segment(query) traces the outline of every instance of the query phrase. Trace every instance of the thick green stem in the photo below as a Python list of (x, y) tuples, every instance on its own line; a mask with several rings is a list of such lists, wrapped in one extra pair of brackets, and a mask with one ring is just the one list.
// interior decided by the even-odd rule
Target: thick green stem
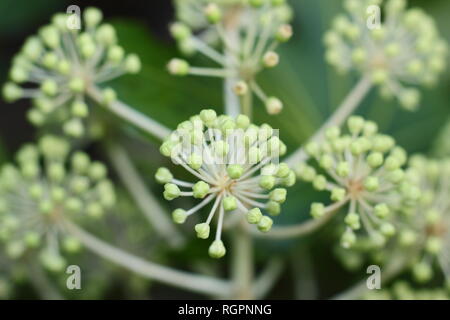
[(64, 220), (62, 225), (71, 235), (75, 237), (88, 249), (94, 253), (114, 263), (140, 275), (147, 278), (190, 291), (218, 297), (226, 297), (230, 295), (231, 291), (230, 284), (226, 281), (211, 277), (199, 275), (177, 270), (154, 263), (133, 255), (101, 240), (90, 234), (68, 220)]
[(232, 238), (232, 273), (231, 275), (233, 280), (232, 297), (233, 299), (246, 300), (254, 298), (252, 287), (254, 274), (253, 263), (253, 248), (252, 237), (244, 227), (240, 226), (234, 231)]

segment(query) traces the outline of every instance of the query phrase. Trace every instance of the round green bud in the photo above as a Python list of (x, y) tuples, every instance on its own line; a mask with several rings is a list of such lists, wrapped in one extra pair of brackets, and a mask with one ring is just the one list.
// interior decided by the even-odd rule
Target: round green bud
[(383, 203), (379, 204), (377, 204), (374, 208), (374, 212), (377, 217), (381, 219), (384, 219), (388, 217), (390, 213), (390, 210), (387, 204)]
[(278, 54), (276, 52), (272, 51), (269, 51), (265, 53), (262, 59), (262, 64), (263, 62), (264, 67), (268, 68), (272, 68), (278, 65), (280, 59)]
[(276, 40), (283, 43), (289, 41), (290, 39), (293, 35), (293, 31), (292, 26), (288, 24), (283, 24), (285, 25), (281, 25), (278, 29), (275, 36)]
[(43, 81), (41, 85), (41, 89), (44, 94), (48, 96), (54, 96), (56, 95), (58, 91), (58, 87), (57, 83), (53, 80), (48, 79)]
[(11, 82), (7, 82), (3, 87), (2, 93), (4, 98), (7, 102), (13, 102), (17, 100), (22, 97), (23, 93), (23, 89), (15, 84)]
[(77, 100), (73, 102), (71, 108), (71, 112), (73, 116), (83, 118), (87, 117), (89, 113), (89, 110), (87, 104), (83, 101), (82, 101)]
[(352, 116), (348, 119), (347, 123), (350, 133), (354, 134), (358, 134), (363, 130), (365, 122), (364, 118), (363, 118), (359, 116)]
[(211, 109), (205, 109), (200, 112), (200, 117), (203, 122), (208, 126), (214, 124), (217, 118), (217, 115), (215, 111)]
[(69, 85), (70, 90), (75, 93), (82, 93), (85, 89), (85, 82), (82, 78), (78, 77), (74, 77), (74, 78), (70, 80)]
[(98, 181), (104, 179), (107, 175), (107, 169), (105, 165), (97, 161), (92, 163), (90, 168), (89, 171), (89, 177), (95, 181)]
[(86, 153), (78, 151), (72, 156), (72, 161), (71, 159), (72, 166), (76, 173), (82, 174), (86, 172), (87, 172), (88, 169), (90, 165), (90, 161), (89, 157)]
[(367, 57), (367, 53), (364, 49), (359, 47), (354, 49), (351, 54), (351, 58), (354, 63), (358, 65), (366, 61)]
[(380, 226), (380, 230), (383, 235), (388, 237), (392, 237), (396, 232), (396, 228), (390, 223), (384, 223)]
[(370, 167), (375, 168), (379, 167), (383, 164), (384, 160), (383, 154), (380, 152), (373, 152), (369, 154), (367, 158), (367, 163), (368, 163)]
[(339, 138), (341, 131), (339, 127), (335, 126), (329, 128), (325, 131), (325, 135), (328, 140), (333, 140)]
[(443, 247), (443, 245), (442, 241), (439, 237), (433, 236), (432, 236), (427, 239), (425, 247), (426, 251), (432, 254), (436, 254), (440, 253)]
[(350, 164), (346, 161), (343, 161), (339, 162), (336, 168), (336, 173), (337, 173), (339, 177), (343, 177), (344, 178), (349, 176), (350, 172)]
[(74, 118), (64, 123), (63, 127), (64, 133), (72, 137), (78, 138), (82, 137), (85, 131), (84, 126), (81, 120), (76, 118)]
[(287, 191), (286, 189), (282, 188), (277, 188), (270, 192), (270, 200), (273, 201), (280, 203), (284, 203), (286, 199)]
[(104, 214), (104, 210), (101, 204), (101, 203), (94, 202), (87, 205), (86, 211), (89, 216), (96, 219), (101, 218)]
[(346, 190), (342, 188), (333, 188), (331, 192), (331, 200), (336, 202), (343, 201), (346, 195)]
[(279, 215), (281, 211), (281, 208), (280, 203), (279, 203), (275, 201), (268, 201), (266, 205), (266, 209), (268, 213), (269, 212), (270, 215), (275, 216)]
[(351, 229), (356, 230), (360, 228), (360, 218), (358, 214), (353, 212), (351, 212), (347, 214), (344, 220), (345, 222)]
[(313, 181), (313, 186), (316, 190), (321, 191), (325, 190), (327, 185), (327, 181), (325, 177), (326, 176), (321, 175), (317, 175)]
[[(172, 183), (168, 183), (164, 185), (164, 190), (163, 194), (165, 199), (170, 201), (174, 199), (179, 197), (181, 192), (178, 186)], [(194, 198), (195, 196), (195, 190), (194, 192)]]
[(236, 118), (236, 127), (244, 130), (248, 128), (250, 124), (250, 120), (248, 116), (240, 114)]
[(50, 251), (46, 250), (46, 251), (42, 252), (40, 256), (41, 263), (42, 263), (45, 268), (52, 272), (59, 272), (63, 270), (66, 265), (66, 262), (60, 255)]
[(278, 165), (278, 169), (276, 173), (276, 176), (280, 178), (287, 178), (289, 175), (291, 171), (291, 170), (287, 164), (285, 163), (281, 163)]
[(205, 223), (202, 223), (195, 225), (195, 230), (197, 234), (197, 237), (201, 239), (205, 239), (209, 238), (210, 232), (210, 228), (209, 224)]
[(246, 213), (246, 218), (248, 223), (253, 224), (258, 224), (261, 220), (263, 216), (260, 209), (258, 208), (253, 208)]
[(244, 171), (244, 169), (242, 165), (237, 164), (233, 164), (228, 166), (227, 169), (228, 176), (232, 179), (239, 179), (242, 175)]
[(275, 184), (276, 180), (275, 177), (267, 175), (262, 175), (259, 180), (259, 186), (264, 189), (267, 190), (269, 190), (273, 188)]
[(109, 105), (117, 100), (117, 95), (115, 91), (111, 88), (107, 88), (102, 91), (102, 100), (104, 104)]
[(44, 191), (43, 187), (39, 184), (34, 184), (29, 187), (28, 191), (31, 197), (32, 198), (36, 200), (40, 199), (42, 196)]
[(30, 248), (36, 248), (40, 245), (41, 241), (41, 238), (38, 232), (31, 231), (27, 231), (25, 235), (24, 234), (24, 239), (23, 239), (26, 246)]
[(215, 240), (210, 246), (208, 252), (210, 256), (210, 257), (218, 259), (218, 258), (222, 258), (226, 254), (226, 250), (224, 245), (222, 241), (220, 240)]
[(187, 39), (191, 37), (191, 31), (189, 27), (183, 23), (179, 22), (175, 22), (177, 23), (173, 23), (170, 27), (170, 32), (172, 36), (172, 37), (179, 41), (182, 41)]
[(63, 201), (66, 195), (66, 192), (64, 188), (62, 187), (56, 187), (56, 186), (51, 188), (51, 198), (54, 202), (59, 203)]
[(321, 203), (312, 203), (311, 205), (310, 212), (311, 216), (316, 219), (322, 217), (325, 213), (325, 206)]
[(190, 67), (188, 62), (184, 60), (175, 58), (171, 60), (170, 60), (167, 66), (168, 71), (173, 75), (180, 76), (184, 76), (188, 74), (189, 72)]
[(39, 34), (42, 40), (46, 45), (52, 49), (54, 49), (58, 47), (60, 43), (60, 36), (58, 30), (55, 26), (49, 25), (43, 27), (39, 30)]
[(142, 67), (140, 58), (135, 54), (129, 54), (126, 58), (124, 64), (125, 69), (128, 73), (132, 74), (136, 74), (141, 70), (141, 66)]
[(188, 164), (192, 169), (196, 170), (200, 169), (203, 163), (203, 159), (202, 156), (196, 153), (192, 153), (189, 157), (187, 162)]
[(210, 189), (210, 185), (203, 181), (199, 181), (192, 187), (193, 193), (194, 198), (204, 198), (208, 193)]
[(115, 29), (109, 24), (104, 24), (100, 26), (99, 26), (97, 30), (96, 31), (96, 37), (97, 41), (107, 46), (113, 45), (117, 41)]
[(185, 210), (178, 208), (180, 209), (175, 209), (172, 213), (172, 218), (174, 222), (178, 224), (184, 224), (188, 216), (187, 212)]
[(269, 217), (265, 216), (263, 216), (259, 222), (257, 226), (259, 231), (264, 232), (264, 233), (269, 232), (273, 224), (273, 220)]
[(236, 209), (237, 209), (237, 201), (235, 197), (233, 196), (227, 196), (223, 198), (222, 203), (223, 207), (225, 211), (232, 211)]
[(14, 242), (10, 242), (7, 244), (5, 249), (7, 256), (13, 259), (16, 259), (22, 256), (26, 249), (25, 244), (21, 241), (12, 241)]
[(103, 19), (103, 15), (101, 11), (98, 9), (93, 7), (89, 7), (84, 10), (83, 17), (87, 27), (90, 28), (97, 26), (101, 21)]
[(377, 68), (373, 70), (372, 75), (372, 80), (374, 84), (380, 85), (385, 83), (389, 78), (389, 74), (387, 70), (383, 68)]
[(306, 152), (311, 156), (316, 157), (318, 157), (320, 153), (320, 148), (318, 143), (316, 142), (309, 142), (305, 147)]
[(119, 63), (123, 60), (125, 53), (124, 49), (121, 47), (117, 45), (110, 47), (108, 51), (108, 60), (114, 64), (118, 64)]
[(398, 96), (401, 106), (407, 110), (415, 110), (420, 102), (420, 94), (418, 90), (416, 89), (403, 89)]
[(21, 164), (21, 171), (23, 176), (27, 179), (31, 179), (35, 178), (39, 175), (40, 171), (40, 169), (37, 163), (31, 162), (27, 162), (29, 163), (25, 163)]
[(171, 157), (173, 149), (177, 146), (177, 143), (173, 141), (167, 141), (163, 142), (159, 149), (161, 154), (167, 157)]
[(303, 163), (300, 163), (296, 168), (296, 174), (302, 179), (307, 182), (312, 182), (314, 179), (316, 175), (316, 171), (314, 168)]
[(64, 239), (62, 244), (63, 248), (66, 252), (73, 253), (79, 252), (81, 248), (81, 244), (79, 240), (78, 239), (71, 236), (66, 236)]
[(352, 229), (348, 228), (347, 228), (345, 232), (343, 234), (341, 238), (341, 246), (347, 249), (352, 247), (355, 244), (356, 240), (356, 236)]
[(77, 198), (73, 197), (66, 199), (65, 208), (70, 212), (76, 213), (80, 212), (83, 206), (83, 204), (81, 200)]
[(413, 268), (413, 275), (416, 280), (417, 281), (423, 283), (431, 279), (433, 274), (432, 268), (429, 264), (424, 262), (420, 262), (420, 263), (414, 265)]
[(331, 169), (334, 163), (334, 160), (332, 156), (328, 154), (323, 154), (325, 155), (322, 155), (319, 161), (320, 166), (324, 169), (327, 170)]
[(222, 140), (220, 140), (212, 143), (212, 145), (214, 152), (216, 156), (223, 157), (227, 155), (229, 151), (229, 146), (227, 142)]
[(211, 24), (215, 24), (221, 21), (222, 17), (222, 13), (221, 10), (217, 4), (213, 3), (209, 3), (206, 7), (205, 6), (204, 13), (207, 19)]
[(64, 179), (66, 172), (66, 171), (63, 164), (61, 163), (60, 163), (57, 162), (49, 164), (47, 171), (48, 169), (48, 176), (52, 182), (60, 182)]
[(27, 81), (29, 76), (25, 69), (23, 67), (17, 66), (13, 66), (13, 67), (10, 72), (10, 79), (17, 83), (23, 83)]
[(155, 178), (157, 182), (161, 184), (165, 184), (171, 182), (173, 178), (173, 176), (170, 171), (166, 168), (164, 167), (162, 167), (158, 169), (155, 175)]
[(378, 177), (370, 176), (368, 177), (366, 177), (364, 181), (364, 185), (365, 189), (371, 192), (373, 192), (379, 189), (379, 181)]

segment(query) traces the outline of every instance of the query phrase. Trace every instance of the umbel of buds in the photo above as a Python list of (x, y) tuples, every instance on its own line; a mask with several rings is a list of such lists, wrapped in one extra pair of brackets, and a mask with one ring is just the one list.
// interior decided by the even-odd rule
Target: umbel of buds
[(410, 165), (406, 173), (409, 180), (421, 187), (421, 191), (418, 205), (406, 212), (398, 218), (400, 223), (405, 226), (399, 236), (398, 242), (404, 247), (423, 248), (418, 257), (418, 261), (413, 266), (413, 274), (416, 280), (423, 282), (430, 280), (433, 275), (433, 265), (438, 265), (448, 280), (450, 277), (450, 273), (448, 255), (450, 251), (450, 200), (449, 196), (450, 192), (450, 159), (446, 158), (437, 160), (427, 158), (421, 155), (417, 155), (410, 158)]
[(212, 206), (205, 222), (195, 225), (195, 231), (200, 239), (209, 239), (211, 222), (217, 217), (216, 235), (209, 249), (210, 257), (219, 258), (225, 256), (226, 250), (221, 238), (225, 219), (242, 215), (250, 224), (255, 225), (262, 232), (268, 232), (271, 228), (273, 220), (262, 212), (268, 212), (271, 216), (280, 214), (280, 206), (286, 199), (287, 192), (285, 188), (295, 184), (295, 174), (286, 164), (277, 162), (278, 158), (286, 152), (286, 147), (276, 134), (276, 131), (266, 124), (259, 126), (251, 124), (248, 117), (240, 115), (234, 119), (226, 115), (217, 116), (215, 110), (203, 110), (200, 114), (192, 117), (188, 121), (182, 122), (167, 140), (161, 146), (160, 150), (163, 155), (171, 158), (175, 164), (182, 166), (198, 180), (194, 183), (175, 179), (167, 168), (159, 168), (154, 178), (164, 186), (164, 197), (169, 200), (184, 196), (203, 200), (191, 209), (176, 209), (173, 213), (174, 223), (184, 223), (186, 219), (210, 203)]
[[(210, 59), (220, 67), (216, 68), (191, 67), (187, 61), (176, 58), (167, 63), (169, 72), (177, 76), (194, 75), (220, 77), (234, 79), (234, 93), (242, 97), (254, 93), (264, 104), (269, 114), (277, 114), (283, 109), (283, 104), (278, 98), (267, 95), (256, 82), (256, 75), (265, 69), (275, 67), (279, 62), (279, 56), (275, 51), (278, 45), (288, 41), (293, 35), (292, 27), (287, 23), (291, 18), (291, 10), (284, 0), (226, 1), (207, 1), (200, 1), (204, 6), (203, 12), (198, 13), (199, 1), (181, 1), (179, 6), (180, 20), (171, 25), (170, 31), (184, 53), (190, 53), (199, 52)], [(217, 46), (220, 50), (215, 49), (213, 45), (208, 42), (212, 37), (218, 40)], [(196, 22), (203, 17), (204, 23), (193, 23), (193, 15), (197, 10)], [(202, 31), (200, 36), (193, 32), (201, 27)]]
[[(115, 29), (109, 24), (102, 24), (102, 12), (95, 8), (87, 8), (84, 12), (83, 19), (85, 27), (83, 31), (76, 29), (69, 29), (67, 22), (68, 16), (64, 14), (57, 14), (52, 18), (52, 23), (41, 28), (37, 35), (28, 38), (19, 53), (15, 57), (9, 75), (10, 81), (3, 86), (3, 95), (6, 100), (11, 102), (21, 98), (32, 98), (34, 107), (28, 112), (28, 118), (34, 125), (39, 126), (49, 122), (63, 123), (63, 130), (68, 136), (79, 137), (83, 135), (85, 130), (85, 122), (90, 112), (86, 98), (92, 85), (101, 84), (127, 73), (137, 73), (141, 67), (141, 62), (136, 54), (126, 54), (124, 49), (118, 44)], [(111, 102), (115, 95), (114, 91), (109, 88), (105, 92), (105, 103)]]
[(55, 271), (59, 271), (66, 265), (59, 248), (69, 253), (77, 250), (81, 247), (77, 240), (65, 234), (62, 225), (62, 221), (69, 216), (98, 218), (115, 203), (115, 195), (113, 184), (108, 180), (106, 167), (100, 162), (92, 161), (85, 153), (79, 152), (69, 155), (69, 142), (53, 136), (44, 136), (40, 140), (38, 145), (28, 144), (21, 148), (16, 157), (17, 165), (7, 164), (0, 168), (0, 242), (4, 243), (6, 253), (12, 258), (18, 258), (29, 252), (39, 252), (39, 257), (46, 268)]
[(345, 6), (347, 13), (336, 17), (330, 30), (325, 34), (324, 39), (326, 47), (326, 58), (328, 62), (342, 72), (354, 70), (371, 78), (373, 83), (380, 86), (380, 90), (383, 97), (390, 97), (395, 96), (403, 107), (409, 110), (415, 109), (419, 105), (420, 99), (420, 94), (418, 90), (409, 86), (416, 85), (432, 85), (436, 83), (439, 75), (446, 67), (448, 59), (448, 45), (440, 36), (433, 19), (422, 10), (418, 8), (406, 9), (406, 0), (388, 0), (384, 6), (384, 15), (377, 21), (376, 17), (368, 16), (367, 10), (370, 5), (378, 5), (383, 1), (377, 0), (345, 0)]
[(329, 192), (332, 204), (328, 206), (321, 203), (312, 203), (311, 208), (311, 215), (315, 218), (320, 218), (346, 206), (345, 229), (341, 238), (341, 245), (346, 248), (352, 247), (357, 240), (356, 231), (364, 228), (375, 245), (384, 245), (386, 239), (396, 234), (396, 228), (392, 222), (393, 217), (400, 211), (406, 210), (417, 201), (420, 194), (419, 189), (412, 184), (405, 181), (405, 173), (402, 168), (407, 160), (406, 152), (401, 148), (395, 145), (394, 139), (390, 136), (377, 133), (377, 127), (374, 122), (365, 120), (358, 116), (351, 116), (348, 121), (348, 133), (342, 133), (339, 127), (332, 127), (327, 130), (325, 140), (319, 143), (313, 142), (306, 146), (306, 150), (318, 165), (319, 169), (301, 162), (296, 169), (296, 174), (303, 180), (311, 183), (316, 190)]

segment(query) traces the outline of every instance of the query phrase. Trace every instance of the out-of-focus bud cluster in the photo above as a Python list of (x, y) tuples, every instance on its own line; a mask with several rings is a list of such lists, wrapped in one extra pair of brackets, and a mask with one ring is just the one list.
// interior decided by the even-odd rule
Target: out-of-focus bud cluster
[[(286, 152), (286, 147), (276, 134), (275, 130), (266, 124), (259, 126), (252, 124), (247, 116), (241, 115), (234, 119), (224, 115), (217, 116), (214, 110), (208, 109), (180, 124), (177, 129), (162, 145), (160, 150), (163, 155), (171, 158), (175, 164), (180, 165), (199, 180), (193, 183), (175, 179), (167, 168), (159, 168), (155, 177), (158, 182), (164, 185), (164, 198), (170, 201), (181, 196), (191, 197), (202, 200), (199, 204), (188, 210), (176, 209), (172, 215), (175, 223), (182, 224), (189, 217), (210, 203), (213, 204), (206, 221), (195, 226), (196, 235), (203, 240), (210, 236), (210, 224), (218, 212), (216, 236), (209, 250), (210, 257), (219, 258), (225, 255), (226, 250), (221, 238), (222, 229), (227, 215), (241, 215), (251, 224), (256, 225), (261, 232), (267, 232), (271, 229), (273, 222), (269, 216), (263, 214), (263, 210), (274, 216), (281, 213), (281, 204), (286, 201), (287, 190), (283, 187), (291, 187), (295, 182), (295, 174), (286, 164), (277, 162), (278, 158)], [(184, 192), (181, 188), (188, 188)]]
[(176, 58), (171, 60), (168, 65), (169, 72), (177, 76), (194, 75), (211, 76), (235, 79), (234, 88), (234, 93), (239, 96), (246, 96), (254, 93), (264, 104), (269, 114), (278, 114), (284, 106), (278, 98), (267, 95), (256, 82), (256, 74), (267, 68), (273, 68), (278, 64), (280, 59), (275, 50), (280, 43), (287, 42), (293, 35), (292, 27), (288, 23), (292, 16), (292, 12), (285, 0), (252, 0), (246, 1), (194, 0), (181, 0), (177, 2), (178, 21), (172, 24), (170, 28), (172, 35), (176, 40), (182, 52), (189, 55), (198, 52), (202, 54), (218, 64), (221, 68), (201, 68), (192, 66), (185, 60)]
[[(389, 136), (378, 132), (377, 125), (358, 116), (351, 116), (347, 123), (348, 130), (345, 134), (339, 127), (331, 127), (326, 131), (325, 140), (320, 143), (312, 142), (306, 146), (306, 150), (318, 166), (313, 167), (305, 163), (300, 163), (295, 169), (298, 177), (304, 181), (311, 183), (316, 190), (329, 192), (332, 204), (327, 206), (322, 203), (312, 203), (311, 208), (311, 215), (315, 218), (321, 218), (345, 207), (346, 213), (344, 220), (346, 230), (342, 233), (341, 244), (344, 248), (350, 248), (358, 242), (357, 231), (363, 229), (368, 233), (369, 239), (372, 244), (379, 247), (384, 245), (387, 239), (393, 236), (398, 229), (393, 223), (394, 217), (401, 212), (410, 209), (418, 199), (420, 195), (419, 188), (405, 180), (405, 172), (403, 168), (407, 161), (407, 153), (395, 144), (395, 140)], [(364, 235), (359, 241), (367, 241)]]
[(332, 28), (324, 35), (324, 41), (326, 48), (326, 60), (341, 72), (356, 71), (371, 78), (374, 84), (379, 85), (382, 96), (387, 98), (395, 96), (404, 108), (410, 110), (416, 109), (420, 102), (420, 93), (418, 89), (411, 86), (434, 85), (448, 64), (448, 44), (440, 36), (434, 20), (421, 9), (417, 8), (406, 9), (407, 0), (385, 0), (384, 10), (377, 24), (376, 12), (367, 9), (372, 5), (381, 5), (382, 0), (346, 0), (344, 3), (347, 13), (337, 16), (332, 23)]
[[(111, 24), (102, 23), (102, 12), (95, 8), (88, 8), (84, 11), (83, 18), (84, 30), (70, 29), (68, 22), (69, 16), (65, 14), (57, 14), (52, 18), (52, 23), (41, 28), (37, 35), (32, 36), (27, 39), (20, 52), (14, 57), (13, 64), (9, 74), (10, 81), (3, 86), (3, 96), (7, 101), (12, 102), (21, 98), (30, 98), (33, 102), (33, 107), (28, 113), (28, 120), (38, 127), (49, 122), (61, 123), (64, 133), (73, 137), (81, 137), (85, 132), (86, 120), (91, 112), (86, 98), (94, 85), (101, 84), (127, 73), (133, 74), (139, 72), (141, 64), (137, 54), (126, 54), (124, 49), (118, 44), (116, 32)], [(115, 92), (109, 88), (104, 93), (104, 102), (108, 103), (115, 99)]]
[(0, 170), (0, 241), (4, 244), (6, 254), (13, 259), (21, 257), (30, 250), (39, 250), (39, 256), (42, 263), (51, 270), (60, 271), (65, 265), (65, 260), (62, 256), (61, 249), (70, 252), (79, 250), (80, 244), (77, 240), (65, 233), (62, 225), (65, 217), (75, 214), (74, 218), (86, 216), (93, 218), (99, 218), (115, 204), (115, 194), (112, 182), (108, 179), (106, 166), (96, 161), (91, 161), (87, 154), (80, 152), (70, 153), (69, 145), (66, 140), (52, 136), (45, 136), (40, 139), (38, 145), (28, 144), (21, 148), (16, 157), (17, 165), (11, 164), (5, 164)]

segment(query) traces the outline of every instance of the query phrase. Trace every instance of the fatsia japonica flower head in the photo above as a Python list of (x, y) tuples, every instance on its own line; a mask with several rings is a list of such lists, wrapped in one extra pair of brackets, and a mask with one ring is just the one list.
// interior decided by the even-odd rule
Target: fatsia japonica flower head
[(291, 10), (284, 0), (216, 1), (207, 0), (199, 1), (184, 0), (179, 2), (180, 20), (171, 25), (170, 30), (182, 51), (191, 54), (198, 52), (209, 58), (220, 67), (216, 68), (204, 68), (190, 66), (186, 60), (175, 58), (168, 63), (168, 71), (177, 76), (196, 75), (229, 78), (233, 79), (232, 89), (237, 96), (248, 96), (254, 94), (265, 104), (268, 114), (278, 114), (284, 106), (277, 97), (268, 96), (256, 82), (256, 75), (264, 69), (275, 67), (279, 62), (279, 56), (275, 51), (278, 45), (288, 41), (293, 35), (292, 27), (288, 23), (291, 17)]
[[(11, 102), (21, 98), (31, 98), (35, 106), (28, 112), (28, 118), (34, 125), (39, 126), (52, 121), (58, 123), (62, 122), (64, 131), (68, 136), (79, 137), (84, 134), (85, 120), (90, 114), (87, 97), (91, 88), (127, 73), (136, 73), (140, 70), (141, 64), (137, 54), (126, 54), (124, 49), (118, 43), (115, 30), (110, 24), (102, 23), (102, 12), (95, 8), (88, 8), (84, 11), (83, 20), (84, 29), (69, 28), (68, 15), (62, 14), (57, 14), (52, 18), (52, 23), (41, 28), (37, 34), (28, 38), (19, 53), (15, 56), (10, 73), (10, 80), (3, 88), (3, 95), (6, 100)], [(115, 99), (115, 92), (109, 88), (104, 91), (105, 103)]]
[(371, 78), (374, 84), (379, 85), (382, 95), (386, 97), (396, 96), (402, 107), (410, 110), (416, 108), (420, 101), (420, 92), (412, 86), (424, 85), (432, 85), (436, 83), (439, 75), (447, 67), (448, 45), (440, 36), (434, 20), (421, 9), (417, 8), (406, 9), (406, 0), (389, 0), (385, 2), (379, 25), (374, 24), (376, 19), (377, 11), (371, 11), (370, 6), (382, 4), (383, 0), (345, 0), (346, 14), (342, 14), (336, 17), (330, 30), (325, 34), (324, 39), (326, 47), (326, 60), (341, 72), (356, 71)]
[(194, 182), (188, 182), (175, 179), (167, 168), (160, 168), (155, 175), (156, 180), (164, 185), (164, 197), (169, 200), (184, 196), (203, 200), (191, 209), (176, 209), (173, 213), (173, 220), (177, 223), (184, 223), (187, 218), (212, 202), (212, 206), (205, 222), (195, 225), (195, 231), (200, 239), (209, 239), (211, 222), (217, 216), (217, 225), (215, 238), (209, 249), (210, 257), (219, 258), (225, 255), (226, 250), (221, 238), (224, 220), (241, 215), (245, 216), (248, 223), (256, 225), (261, 232), (269, 232), (274, 221), (268, 216), (263, 214), (265, 210), (271, 215), (279, 215), (280, 205), (285, 201), (287, 193), (285, 188), (295, 184), (295, 174), (286, 164), (277, 162), (278, 158), (286, 152), (286, 147), (276, 134), (276, 131), (266, 124), (259, 126), (251, 124), (248, 117), (241, 115), (234, 119), (226, 115), (217, 116), (214, 110), (208, 109), (180, 124), (177, 129), (162, 145), (160, 150), (163, 155), (171, 158), (175, 164), (182, 166), (198, 180)]
[(16, 157), (17, 165), (7, 163), (0, 168), (0, 241), (5, 244), (7, 254), (12, 258), (19, 258), (32, 249), (39, 250), (40, 259), (45, 266), (56, 271), (64, 267), (65, 261), (59, 250), (60, 246), (67, 251), (79, 250), (80, 244), (73, 238), (65, 234), (62, 224), (63, 220), (68, 217), (80, 218), (84, 216), (94, 218), (100, 218), (105, 211), (113, 206), (115, 202), (115, 195), (113, 186), (107, 177), (107, 169), (102, 163), (90, 160), (87, 154), (80, 152), (76, 152), (70, 155), (69, 142), (54, 136), (45, 136), (40, 139), (38, 145), (28, 144), (21, 148)]
[(345, 220), (345, 229), (341, 238), (341, 244), (345, 249), (353, 246), (357, 240), (356, 230), (365, 229), (373, 243), (379, 246), (384, 245), (385, 241), (396, 233), (396, 228), (391, 221), (397, 211), (405, 210), (415, 202), (419, 195), (419, 189), (413, 185), (404, 181), (405, 173), (402, 168), (407, 162), (406, 152), (401, 148), (395, 145), (394, 139), (390, 136), (378, 133), (377, 125), (358, 116), (352, 116), (347, 121), (348, 132), (343, 132), (337, 127), (331, 127), (326, 131), (325, 140), (320, 143), (312, 142), (306, 146), (306, 150), (318, 167), (314, 167), (302, 162), (295, 168), (297, 176), (307, 182), (311, 183), (316, 190), (329, 192), (332, 204), (327, 206), (322, 203), (312, 203), (311, 208), (311, 215), (316, 219), (330, 214), (345, 207), (346, 213)]
[(410, 166), (406, 173), (409, 179), (420, 186), (421, 193), (418, 205), (411, 210), (405, 212), (399, 219), (398, 224), (404, 228), (399, 235), (399, 244), (405, 247), (422, 248), (419, 254), (418, 260), (413, 267), (413, 274), (418, 281), (429, 281), (433, 275), (433, 266), (437, 265), (449, 282), (450, 280), (450, 200), (449, 196), (450, 192), (450, 158), (441, 159), (439, 160), (429, 159), (420, 155), (411, 157)]

